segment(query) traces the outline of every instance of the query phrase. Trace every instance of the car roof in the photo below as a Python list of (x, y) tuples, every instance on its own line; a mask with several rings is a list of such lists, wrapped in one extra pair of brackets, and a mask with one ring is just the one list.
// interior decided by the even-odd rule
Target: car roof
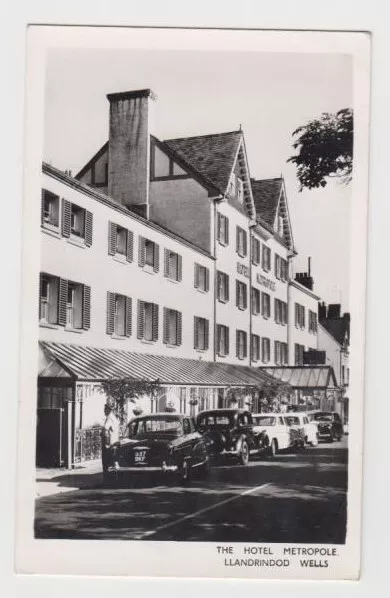
[(190, 418), (191, 416), (184, 414), (180, 413), (168, 412), (157, 412), (159, 413), (144, 414), (137, 416), (133, 417), (130, 421), (132, 421), (141, 420), (146, 418), (151, 419), (155, 419), (163, 417), (165, 417), (177, 419)]
[(230, 414), (241, 413), (251, 414), (252, 415), (250, 411), (244, 409), (238, 408), (223, 408), (219, 409), (205, 410), (198, 413), (198, 416), (205, 415), (205, 414), (210, 415)]
[(271, 417), (282, 416), (285, 414), (275, 413), (253, 413), (252, 416), (255, 417), (261, 416), (262, 417)]

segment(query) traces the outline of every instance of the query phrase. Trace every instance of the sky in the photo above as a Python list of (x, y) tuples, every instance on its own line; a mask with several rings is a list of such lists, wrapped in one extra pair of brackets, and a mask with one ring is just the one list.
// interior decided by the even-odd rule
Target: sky
[(49, 50), (46, 70), (45, 103), (44, 159), (61, 170), (69, 169), (75, 174), (108, 139), (109, 104), (105, 96), (109, 93), (146, 88), (151, 88), (157, 96), (154, 112), (154, 134), (161, 139), (207, 134), (243, 129), (251, 176), (260, 179), (284, 175), (294, 241), (298, 255), (294, 261), (294, 272), (307, 270), (307, 257), (311, 257), (314, 291), (329, 303), (341, 303), (344, 311), (349, 311), (349, 254), (351, 207), (351, 188), (332, 180), (324, 189), (299, 192), (295, 166), (286, 161), (294, 153), (292, 133), (298, 127), (326, 112), (333, 112), (352, 106), (352, 57), (342, 54), (307, 53), (179, 51), (72, 49)]

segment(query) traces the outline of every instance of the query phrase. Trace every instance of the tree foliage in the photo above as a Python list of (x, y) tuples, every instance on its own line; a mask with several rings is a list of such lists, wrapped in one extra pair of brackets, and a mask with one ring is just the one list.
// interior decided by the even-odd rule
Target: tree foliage
[(349, 183), (352, 177), (353, 157), (353, 110), (348, 108), (339, 111), (335, 114), (323, 113), (319, 119), (315, 119), (296, 129), (293, 133), (294, 140), (293, 147), (298, 152), (287, 161), (294, 163), (297, 168), (297, 174), (300, 184), (300, 192), (305, 188), (311, 189), (327, 186), (327, 178), (336, 178), (344, 183)]
[(155, 397), (159, 389), (161, 388), (159, 380), (151, 381), (140, 379), (134, 379), (130, 377), (123, 377), (119, 378), (111, 378), (104, 380), (100, 383), (101, 389), (107, 397), (109, 403), (113, 406), (114, 410), (122, 422), (125, 412), (125, 405), (129, 402), (136, 403), (139, 398), (146, 395), (146, 396)]

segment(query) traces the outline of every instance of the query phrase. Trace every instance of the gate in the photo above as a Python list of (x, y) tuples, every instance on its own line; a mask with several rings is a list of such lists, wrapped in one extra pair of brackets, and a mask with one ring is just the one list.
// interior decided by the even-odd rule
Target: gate
[(102, 428), (99, 426), (81, 429), (80, 428), (75, 430), (75, 454), (74, 459), (75, 463), (101, 458), (101, 432)]

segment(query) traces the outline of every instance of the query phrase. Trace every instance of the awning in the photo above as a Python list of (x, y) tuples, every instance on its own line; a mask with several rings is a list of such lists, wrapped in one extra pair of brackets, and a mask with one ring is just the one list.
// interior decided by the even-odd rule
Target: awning
[[(224, 386), (262, 386), (266, 383), (274, 381), (271, 375), (257, 368), (198, 360), (131, 352), (128, 351), (40, 341), (40, 348), (45, 354), (47, 359), (55, 360), (58, 367), (71, 374), (74, 379), (79, 380), (99, 381), (115, 377), (122, 377), (126, 376), (149, 381), (159, 380), (160, 384), (169, 385)], [(48, 378), (48, 369), (39, 370), (39, 376)]]
[(338, 389), (336, 378), (332, 366), (306, 366), (302, 367), (298, 366), (291, 367), (285, 366), (283, 367), (274, 367), (262, 368), (266, 373), (276, 378), (280, 381), (288, 384), (293, 388), (297, 389), (334, 390)]

